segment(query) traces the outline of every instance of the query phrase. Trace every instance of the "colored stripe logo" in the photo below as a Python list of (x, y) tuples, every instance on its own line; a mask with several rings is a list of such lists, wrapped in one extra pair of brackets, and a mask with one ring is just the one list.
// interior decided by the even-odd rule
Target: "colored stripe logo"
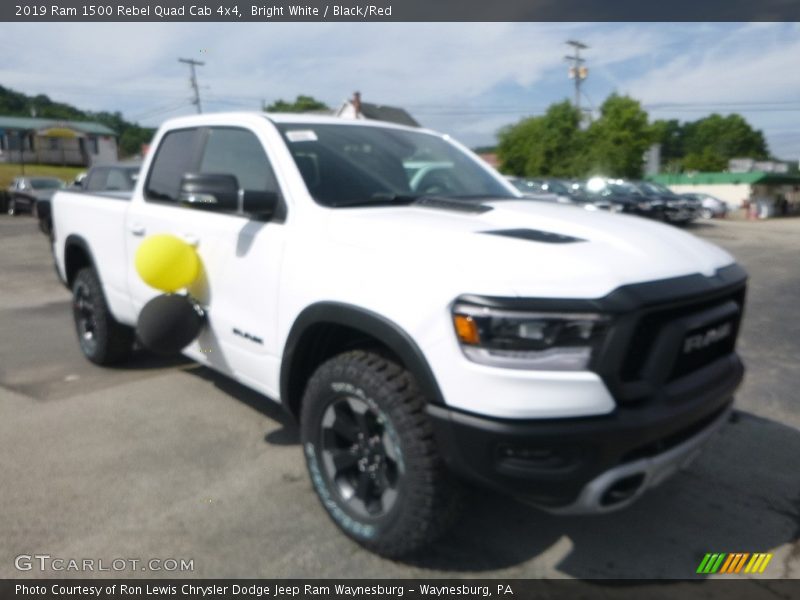
[(770, 553), (706, 553), (696, 571), (699, 574), (717, 574), (763, 573), (774, 555)]

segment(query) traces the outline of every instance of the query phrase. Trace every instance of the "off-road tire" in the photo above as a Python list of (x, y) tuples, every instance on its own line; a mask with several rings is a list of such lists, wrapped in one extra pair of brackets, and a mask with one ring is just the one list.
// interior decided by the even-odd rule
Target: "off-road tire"
[[(344, 533), (371, 551), (392, 558), (408, 555), (440, 537), (457, 519), (460, 496), (458, 485), (446, 469), (437, 449), (429, 416), (425, 410), (425, 400), (412, 374), (394, 362), (372, 352), (358, 350), (340, 354), (321, 365), (309, 380), (302, 400), (301, 423), (301, 439), (312, 484), (323, 506), (331, 518)], [(332, 456), (342, 450), (329, 451), (331, 437), (347, 447), (351, 438), (339, 436), (337, 427), (329, 425), (331, 417), (338, 421), (339, 411), (351, 411), (349, 402), (368, 408), (368, 420), (379, 432), (369, 439), (380, 439), (385, 451), (383, 463), (386, 473), (391, 472), (390, 463), (394, 462), (393, 472), (396, 485), (391, 506), (379, 515), (364, 514), (368, 504), (359, 499), (361, 462), (345, 471), (331, 474)], [(371, 491), (377, 493), (390, 488), (388, 475), (381, 480), (373, 481)], [(346, 499), (340, 481), (353, 481), (351, 500)], [(358, 441), (343, 451), (358, 456)], [(369, 505), (385, 507), (387, 494)]]
[(132, 349), (135, 338), (134, 329), (121, 324), (115, 320), (108, 307), (97, 272), (91, 267), (85, 267), (78, 272), (72, 284), (73, 298), (73, 312), (80, 348), (86, 358), (97, 365), (110, 365), (118, 363), (127, 358)]

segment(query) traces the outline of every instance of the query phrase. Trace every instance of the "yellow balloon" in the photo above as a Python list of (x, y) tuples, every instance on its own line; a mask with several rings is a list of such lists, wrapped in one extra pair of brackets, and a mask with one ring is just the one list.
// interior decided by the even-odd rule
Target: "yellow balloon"
[(135, 259), (135, 266), (138, 273), (145, 282), (152, 287), (165, 292), (174, 292), (189, 285), (198, 277), (200, 270), (200, 260), (194, 248), (182, 240), (170, 234), (156, 234), (148, 237), (141, 243), (136, 252)]

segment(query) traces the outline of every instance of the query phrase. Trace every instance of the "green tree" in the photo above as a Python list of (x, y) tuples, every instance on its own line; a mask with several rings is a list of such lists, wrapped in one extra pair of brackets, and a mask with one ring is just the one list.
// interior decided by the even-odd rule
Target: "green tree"
[(726, 169), (729, 160), (733, 158), (744, 158), (765, 159), (769, 157), (767, 145), (762, 132), (754, 129), (741, 115), (731, 114), (724, 117), (717, 113), (684, 125), (684, 155), (681, 166), (686, 170), (717, 171)]
[(520, 177), (526, 174), (526, 163), (535, 141), (539, 136), (541, 117), (528, 117), (515, 124), (504, 127), (498, 133), (497, 155), (501, 165), (502, 172)]
[(153, 137), (155, 130), (150, 128), (144, 128), (137, 125), (133, 125), (125, 129), (119, 139), (119, 146), (120, 154), (124, 157), (137, 155), (141, 153), (142, 144), (149, 144)]
[(576, 157), (581, 143), (582, 133), (579, 126), (580, 114), (567, 100), (550, 106), (544, 115), (524, 119), (515, 125), (505, 128), (499, 132), (498, 156), (506, 173), (521, 176), (545, 176), (566, 177), (574, 175)]
[(655, 133), (648, 121), (648, 115), (642, 108), (639, 102), (627, 96), (613, 94), (605, 100), (600, 109), (600, 117), (590, 124), (586, 132), (584, 148), (577, 160), (578, 171), (583, 175), (602, 175), (610, 177), (640, 178), (642, 174), (644, 154), (654, 141)]
[(652, 127), (654, 142), (659, 144), (661, 148), (661, 154), (662, 170), (669, 172), (676, 172), (681, 170), (682, 163), (681, 162), (684, 155), (684, 128), (680, 122), (674, 118), (670, 120), (657, 120), (653, 122)]
[(268, 112), (303, 112), (329, 110), (329, 107), (324, 103), (310, 96), (298, 95), (296, 99), (292, 102), (288, 102), (282, 99), (279, 99), (267, 106), (263, 109)]

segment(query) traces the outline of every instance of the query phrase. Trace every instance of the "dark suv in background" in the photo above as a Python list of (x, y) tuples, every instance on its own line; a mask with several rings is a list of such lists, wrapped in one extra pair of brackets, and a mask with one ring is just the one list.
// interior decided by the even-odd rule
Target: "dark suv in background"
[(34, 214), (38, 212), (42, 202), (48, 202), (55, 192), (64, 187), (64, 182), (55, 177), (23, 176), (14, 179), (8, 190), (8, 202), (5, 211), (10, 215), (17, 215), (23, 212)]
[(663, 220), (670, 223), (682, 225), (690, 222), (700, 217), (702, 209), (700, 202), (677, 194), (664, 185), (647, 181), (635, 181), (630, 183), (644, 196), (652, 202), (660, 205), (659, 209)]

